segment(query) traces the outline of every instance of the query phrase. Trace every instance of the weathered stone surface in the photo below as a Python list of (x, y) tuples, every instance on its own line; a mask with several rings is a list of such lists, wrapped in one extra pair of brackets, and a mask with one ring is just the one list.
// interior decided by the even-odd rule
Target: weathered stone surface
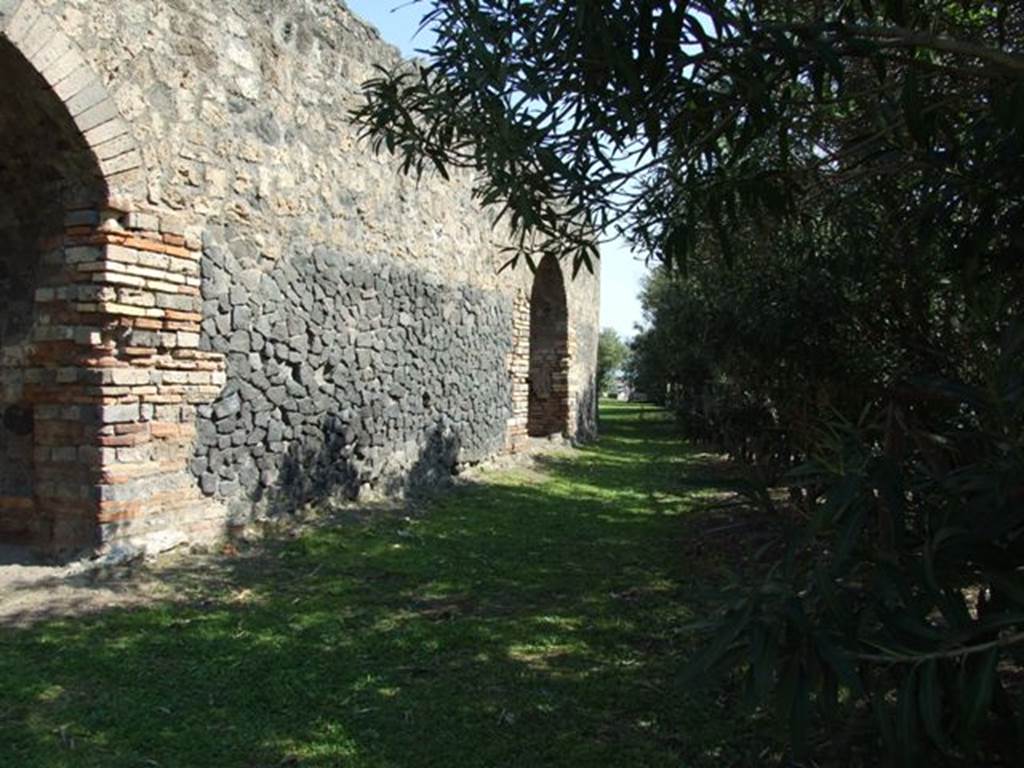
[[(512, 349), (512, 314), (502, 294), (459, 285), (446, 287), (409, 267), (393, 267), (319, 248), (314, 261), (299, 250), (284, 255), (290, 269), (271, 270), (271, 284), (295, 300), (284, 308), (287, 319), (272, 324), (270, 316), (279, 312), (276, 293), (251, 292), (247, 305), (238, 306), (257, 328), (271, 326), (276, 343), (286, 334), (288, 348), (302, 350), (296, 361), (277, 366), (270, 348), (252, 349), (243, 366), (229, 356), (228, 380), (241, 382), (240, 395), (260, 410), (259, 392), (278, 408), (269, 413), (262, 442), (271, 461), (265, 473), (240, 473), (241, 482), (217, 487), (269, 505), (291, 505), (325, 493), (355, 494), (367, 484), (389, 493), (429, 484), (450, 475), (456, 464), (478, 461), (504, 449), (506, 425), (511, 414), (511, 386), (505, 363)], [(231, 423), (236, 438), (228, 449), (199, 443), (194, 466), (242, 466), (251, 458), (251, 425)], [(392, 301), (359, 301), (347, 306), (330, 303), (303, 304), (301, 299), (329, 286), (346, 296), (375, 273), (389, 277), (381, 286)], [(225, 416), (242, 408), (239, 392), (227, 391), (214, 405), (212, 416), (220, 433)], [(418, 315), (426, 331), (422, 341), (412, 345), (397, 331), (413, 323), (413, 316), (401, 309), (420, 298)], [(240, 268), (230, 249), (210, 249), (211, 272), (235, 272)], [(356, 372), (339, 367), (339, 361), (356, 359), (366, 375), (357, 391), (328, 384), (332, 379), (346, 384)], [(442, 321), (447, 308), (457, 307), (464, 322)], [(454, 415), (460, 416), (457, 428), (450, 423)], [(215, 348), (219, 338), (206, 340)], [(361, 408), (351, 408), (357, 398)]]
[[(0, 539), (7, 513), (24, 522), (45, 507), (51, 537), (99, 543), (163, 529), (210, 532), (228, 509), (237, 521), (257, 507), (285, 508), (322, 493), (397, 492), (441, 481), (457, 466), (508, 449), (526, 434), (530, 375), (530, 297), (535, 277), (526, 269), (499, 274), (507, 233), (473, 202), (471, 177), (409, 179), (398, 174), (393, 159), (373, 154), (347, 118), (374, 66), (398, 64), (398, 54), (339, 2), (243, 0), (226, 5), (204, 0), (97, 2), (90, 0), (0, 0), (0, 306), (0, 407)], [(593, 376), (597, 337), (597, 280), (587, 274), (566, 283), (566, 333), (555, 352), (561, 408), (555, 428), (581, 438), (594, 432)]]

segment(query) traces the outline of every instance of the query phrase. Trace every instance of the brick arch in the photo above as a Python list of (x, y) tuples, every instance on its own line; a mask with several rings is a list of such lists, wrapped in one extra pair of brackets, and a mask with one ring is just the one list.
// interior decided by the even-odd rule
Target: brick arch
[(543, 258), (536, 271), (530, 299), (529, 368), (529, 398), (527, 431), (530, 437), (545, 437), (557, 434), (570, 435), (572, 414), (569, 382), (570, 364), (569, 319), (565, 281), (557, 259), (550, 255)]
[(85, 144), (93, 155), (105, 189), (106, 201), (140, 197), (143, 165), (140, 149), (128, 123), (122, 119), (116, 104), (102, 81), (92, 68), (79, 47), (34, 0), (0, 0), (0, 39), (7, 41), (30, 65), (62, 104)]
[(108, 193), (94, 154), (82, 138), (65, 107), (39, 73), (11, 41), (0, 36), (0, 417), (0, 541), (7, 543), (35, 543), (53, 538), (59, 510), (65, 529), (78, 516), (80, 496), (87, 492), (91, 470), (63, 447), (77, 443), (71, 419), (59, 418), (66, 387), (58, 380), (60, 367), (77, 364), (79, 349), (64, 343), (62, 330), (49, 317), (67, 310), (48, 299), (59, 290), (70, 291), (75, 280), (63, 253), (65, 222), (71, 217), (83, 222), (94, 222)]
[[(64, 557), (122, 542), (169, 547), (168, 528), (214, 529), (221, 524), (225, 511), (205, 499), (188, 467), (195, 436), (195, 411), (213, 400), (225, 381), (222, 356), (200, 351), (200, 242), (179, 217), (135, 208), (142, 179), (140, 148), (103, 84), (75, 45), (33, 0), (0, 0), (0, 261), (0, 544), (24, 544)], [(11, 310), (7, 297), (17, 297), (21, 309)]]

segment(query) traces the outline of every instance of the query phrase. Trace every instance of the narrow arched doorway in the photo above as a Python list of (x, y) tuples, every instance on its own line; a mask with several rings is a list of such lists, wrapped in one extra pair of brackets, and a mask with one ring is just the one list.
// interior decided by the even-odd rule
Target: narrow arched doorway
[[(75, 414), (58, 396), (56, 386), (79, 376), (61, 357), (62, 346), (74, 342), (70, 336), (57, 334), (46, 302), (58, 286), (70, 291), (63, 249), (65, 225), (88, 209), (94, 212), (106, 194), (97, 162), (61, 100), (15, 46), (0, 36), (0, 544), (47, 546), (53, 535), (55, 512), (72, 514), (82, 502), (88, 471), (67, 430), (81, 429)], [(75, 323), (69, 316), (61, 321)]]
[(568, 311), (564, 279), (557, 260), (551, 256), (545, 256), (536, 270), (530, 303), (530, 338), (528, 436), (543, 437), (568, 433), (570, 412), (569, 377)]

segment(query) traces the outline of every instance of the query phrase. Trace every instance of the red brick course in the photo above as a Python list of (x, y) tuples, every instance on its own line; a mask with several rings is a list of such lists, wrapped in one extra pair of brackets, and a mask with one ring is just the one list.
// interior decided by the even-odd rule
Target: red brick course
[(39, 321), (25, 377), (26, 400), (35, 408), (35, 499), (0, 499), (0, 513), (34, 516), (40, 546), (57, 554), (92, 548), (172, 524), (191, 527), (190, 515), (205, 526), (217, 510), (200, 492), (187, 468), (195, 432), (195, 407), (214, 401), (225, 381), (223, 356), (200, 350), (200, 252), (188, 248), (183, 235), (131, 230), (132, 217), (106, 211), (98, 227), (68, 226), (62, 241), (50, 240), (42, 248), (61, 255), (49, 281), (38, 291)]

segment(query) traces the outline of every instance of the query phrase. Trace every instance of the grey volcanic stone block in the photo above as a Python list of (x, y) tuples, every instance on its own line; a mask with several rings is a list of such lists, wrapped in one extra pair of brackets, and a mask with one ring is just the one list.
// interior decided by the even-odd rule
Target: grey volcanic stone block
[[(230, 311), (203, 325), (205, 346), (227, 350), (229, 387), (201, 418), (193, 467), (204, 492), (234, 503), (242, 499), (275, 512), (330, 493), (353, 497), (364, 487), (396, 494), (435, 484), (450, 476), (455, 465), (477, 461), (502, 450), (511, 399), (507, 362), (513, 335), (511, 308), (502, 295), (447, 285), (412, 268), (381, 264), (318, 247), (306, 256), (301, 244), (261, 276), (241, 268), (245, 250), (220, 247), (214, 237), (207, 251), (212, 274), (238, 274), (242, 283), (230, 288)], [(212, 282), (204, 282), (204, 292), (222, 289)], [(207, 294), (207, 307), (216, 300)]]

